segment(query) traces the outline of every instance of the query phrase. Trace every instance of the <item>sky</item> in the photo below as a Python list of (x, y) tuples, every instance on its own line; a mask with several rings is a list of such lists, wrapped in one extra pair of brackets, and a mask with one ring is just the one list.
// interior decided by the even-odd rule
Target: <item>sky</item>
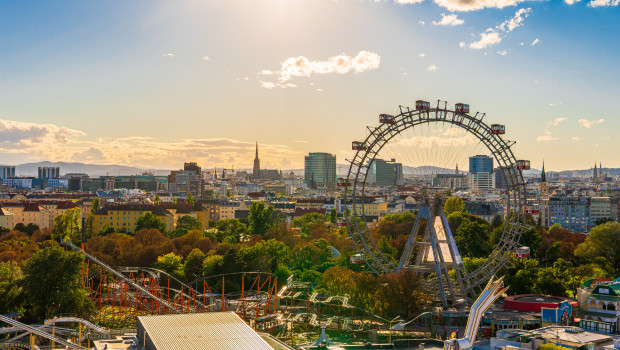
[(59, 1), (0, 1), (0, 164), (18, 164), (42, 160), (129, 165), (155, 169), (178, 169), (187, 161), (196, 161), (203, 167), (251, 168), (258, 141), (262, 168), (303, 168), (304, 155), (312, 151), (336, 154), (338, 164), (352, 158), (351, 141), (366, 138), (368, 126), (377, 126), (379, 113), (396, 113), (399, 106), (413, 106), (416, 99), (469, 103), (472, 110), (486, 113), (486, 122), (507, 125), (506, 139), (517, 141), (513, 151), (539, 169), (544, 159), (546, 170), (585, 169), (601, 161), (604, 167), (620, 167), (618, 106), (620, 93), (619, 0), (522, 1), (518, 0), (287, 0)]

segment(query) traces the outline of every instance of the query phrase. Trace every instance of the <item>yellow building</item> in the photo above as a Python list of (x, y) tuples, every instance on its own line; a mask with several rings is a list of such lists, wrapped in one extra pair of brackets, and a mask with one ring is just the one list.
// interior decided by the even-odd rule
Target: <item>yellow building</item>
[(14, 221), (14, 214), (10, 212), (10, 211), (0, 207), (0, 227), (2, 227), (10, 229), (14, 228), (15, 224)]
[[(387, 202), (383, 201), (376, 201), (376, 200), (371, 202), (363, 204), (363, 215), (367, 217), (367, 221), (372, 221), (376, 220), (379, 221), (387, 212)], [(362, 214), (362, 207), (361, 203), (356, 203), (354, 206), (358, 216)]]
[(105, 225), (108, 225), (116, 231), (135, 232), (136, 225), (138, 218), (149, 213), (155, 214), (166, 226), (166, 231), (171, 231), (175, 228), (174, 221), (174, 215), (159, 205), (153, 205), (143, 204), (135, 205), (132, 204), (128, 205), (114, 205), (105, 207), (101, 209), (94, 214), (93, 227), (94, 232), (100, 232)]
[[(2, 208), (13, 214), (13, 219), (14, 225), (21, 223), (25, 225), (32, 224), (37, 225), (40, 229), (47, 228), (51, 228), (50, 222), (51, 211), (34, 202), (7, 202), (2, 204)], [(11, 229), (15, 226), (11, 227)]]

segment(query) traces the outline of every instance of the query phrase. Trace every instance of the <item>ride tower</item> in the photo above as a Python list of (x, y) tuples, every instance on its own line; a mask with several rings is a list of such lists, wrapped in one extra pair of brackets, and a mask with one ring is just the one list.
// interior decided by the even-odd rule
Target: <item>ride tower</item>
[[(427, 197), (423, 202), (396, 271), (407, 270), (414, 270), (424, 281), (426, 276), (435, 273), (435, 281), (425, 281), (429, 288), (437, 288), (439, 300), (444, 307), (461, 306), (466, 303), (466, 281), (463, 277), (467, 275), (462, 259), (443, 210), (445, 198), (438, 192), (434, 198)], [(453, 268), (455, 272), (456, 282), (450, 279), (449, 272)], [(421, 241), (417, 239), (423, 237)]]

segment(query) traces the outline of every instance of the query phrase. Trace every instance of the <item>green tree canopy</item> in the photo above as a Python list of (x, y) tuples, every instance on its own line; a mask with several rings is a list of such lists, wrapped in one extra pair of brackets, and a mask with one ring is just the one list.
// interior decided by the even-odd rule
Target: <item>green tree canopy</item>
[(241, 242), (248, 230), (246, 225), (236, 219), (224, 219), (216, 222), (214, 226), (215, 231), (211, 230), (208, 235), (214, 240), (218, 242), (237, 243)]
[(192, 210), (194, 207), (195, 202), (193, 196), (191, 192), (189, 192), (186, 198), (186, 202)]
[(275, 272), (278, 266), (287, 262), (289, 258), (289, 248), (284, 243), (271, 238), (270, 240), (259, 242), (249, 247), (242, 247), (240, 251), (241, 258), (249, 269), (254, 271), (271, 272)]
[(211, 276), (221, 274), (224, 272), (223, 269), (224, 261), (223, 256), (219, 255), (211, 255), (206, 257), (203, 261), (203, 271), (205, 276)]
[(296, 227), (301, 228), (301, 233), (307, 237), (310, 233), (311, 228), (315, 225), (320, 224), (324, 225), (329, 220), (328, 216), (317, 213), (310, 213), (302, 215), (302, 217), (293, 221), (293, 226)]
[(460, 253), (465, 257), (484, 258), (491, 252), (493, 248), (489, 241), (488, 226), (485, 221), (484, 225), (480, 222), (467, 220), (461, 224), (456, 232), (455, 240)]
[(154, 267), (170, 274), (176, 277), (181, 277), (183, 273), (183, 268), (182, 257), (177, 255), (173, 253), (168, 253), (157, 258), (157, 262), (154, 265)]
[(332, 224), (336, 224), (337, 222), (337, 212), (335, 208), (331, 208), (329, 216), (330, 216), (330, 221)]
[(71, 313), (80, 315), (85, 318), (93, 309), (92, 301), (87, 296), (87, 290), (82, 287), (81, 272), (83, 257), (78, 252), (68, 252), (57, 246), (53, 246), (38, 251), (24, 264), (23, 271), (25, 276), (24, 281), (24, 290), (29, 307), (26, 310), (40, 321), (55, 315)]
[(201, 275), (202, 273), (203, 262), (205, 258), (205, 254), (198, 248), (194, 248), (187, 257), (183, 270), (186, 281), (190, 281), (194, 280), (197, 276)]
[(249, 218), (249, 229), (251, 234), (256, 234), (263, 235), (273, 226), (274, 222), (273, 214), (274, 210), (273, 206), (269, 206), (265, 207), (265, 202), (253, 202), (250, 208)]
[(446, 216), (448, 216), (453, 213), (456, 212), (466, 213), (465, 205), (463, 201), (460, 197), (451, 197), (446, 200), (446, 202), (444, 206), (444, 212)]
[(17, 263), (13, 261), (6, 262), (0, 262), (0, 314), (5, 314), (13, 312), (20, 312), (23, 302), (22, 288), (21, 286), (23, 279), (23, 274), (21, 269)]
[(162, 233), (166, 231), (166, 226), (164, 222), (156, 215), (150, 212), (146, 213), (146, 214), (139, 217), (136, 222), (136, 232), (140, 230), (146, 228), (150, 228), (157, 229)]
[(69, 238), (73, 243), (77, 244), (81, 242), (81, 208), (72, 208), (67, 210), (64, 214), (58, 215), (54, 220), (54, 225), (52, 231), (52, 237), (56, 239)]
[(585, 241), (578, 246), (575, 252), (576, 255), (586, 260), (597, 264), (611, 275), (615, 277), (620, 276), (620, 223), (616, 222), (606, 222), (604, 224), (594, 227), (587, 236)]
[(184, 229), (188, 231), (195, 230), (201, 230), (202, 226), (200, 222), (195, 218), (189, 215), (185, 215), (177, 220), (177, 224), (176, 228), (179, 229)]

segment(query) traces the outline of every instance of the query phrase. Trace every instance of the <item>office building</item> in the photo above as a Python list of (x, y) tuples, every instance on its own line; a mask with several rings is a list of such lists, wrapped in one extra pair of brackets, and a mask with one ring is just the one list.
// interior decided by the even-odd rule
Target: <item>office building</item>
[(328, 153), (309, 153), (309, 155), (305, 157), (305, 166), (304, 170), (305, 174), (305, 182), (309, 187), (314, 189), (323, 187), (334, 188), (336, 184), (336, 156)]
[(371, 162), (369, 169), (368, 178), (368, 183), (378, 186), (400, 186), (404, 184), (403, 171), (402, 163), (398, 163), (393, 159), (386, 161), (382, 159), (376, 159)]

